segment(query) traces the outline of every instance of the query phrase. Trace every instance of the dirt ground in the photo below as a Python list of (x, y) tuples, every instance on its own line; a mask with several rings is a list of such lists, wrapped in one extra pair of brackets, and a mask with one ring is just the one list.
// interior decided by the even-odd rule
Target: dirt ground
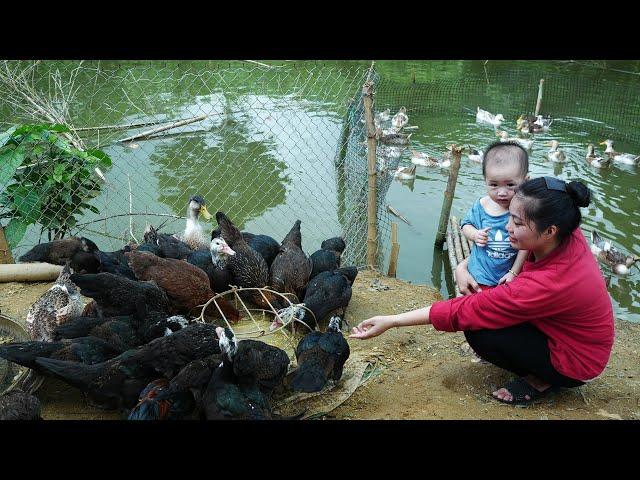
[[(365, 352), (374, 365), (368, 381), (358, 388), (351, 397), (325, 417), (329, 419), (611, 419), (640, 419), (640, 364), (638, 357), (640, 325), (619, 321), (616, 326), (616, 339), (610, 361), (604, 373), (583, 387), (557, 392), (526, 408), (513, 407), (491, 399), (490, 392), (510, 379), (512, 375), (491, 365), (474, 363), (466, 348), (463, 333), (440, 333), (429, 327), (417, 327), (389, 330), (384, 335), (368, 341), (349, 340), (352, 351)], [(371, 270), (359, 273), (346, 317), (351, 326), (373, 315), (397, 313), (427, 305), (439, 299), (439, 293), (432, 288), (385, 277)], [(47, 379), (37, 394), (43, 405), (43, 419), (120, 419), (118, 412), (106, 412), (89, 406), (77, 390), (59, 381)], [(50, 287), (51, 283), (0, 283), (0, 311), (23, 322), (30, 304)]]

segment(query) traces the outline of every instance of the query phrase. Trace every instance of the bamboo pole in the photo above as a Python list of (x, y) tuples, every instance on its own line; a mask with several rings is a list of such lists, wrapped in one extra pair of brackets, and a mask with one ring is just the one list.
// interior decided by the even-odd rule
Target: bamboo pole
[(366, 81), (362, 90), (367, 132), (368, 183), (367, 210), (367, 263), (370, 268), (376, 268), (377, 242), (377, 189), (376, 182), (377, 178), (376, 159), (376, 131), (374, 122), (373, 107), (373, 83), (370, 81)]
[(0, 265), (0, 283), (6, 282), (49, 281), (57, 279), (63, 268), (62, 266), (45, 263), (26, 263), (22, 264), (14, 264)]
[(459, 225), (458, 219), (454, 216), (452, 216), (452, 222), (459, 231), (464, 258), (468, 258), (470, 255), (470, 250), (469, 246), (468, 241), (462, 230)]
[(453, 217), (450, 222), (450, 230), (452, 234), (454, 246), (456, 257), (456, 265), (460, 264), (464, 259), (463, 250), (462, 250), (460, 234), (461, 233), (459, 229), (455, 223)]
[(2, 226), (0, 224), (0, 264), (11, 264), (15, 263), (13, 258), (12, 253), (5, 236), (4, 231)]
[(452, 148), (452, 154), (453, 158), (446, 189), (444, 193), (444, 198), (437, 232), (435, 242), (436, 246), (440, 247), (444, 244), (446, 235), (448, 221), (455, 191), (457, 181), (458, 173), (460, 167), (461, 155), (463, 148), (460, 148), (454, 145)]
[(393, 222), (391, 224), (391, 241), (392, 245), (391, 250), (388, 271), (387, 275), (390, 277), (396, 277), (398, 257), (399, 253), (400, 246), (398, 242), (398, 227), (397, 223)]
[(449, 228), (446, 234), (447, 251), (454, 281), (456, 297), (460, 296), (459, 287), (458, 289), (457, 283), (455, 279), (455, 272), (457, 264), (455, 258), (455, 251), (453, 241), (452, 233)]
[(204, 120), (209, 115), (202, 115), (177, 122), (161, 127), (153, 129), (119, 140), (120, 143), (122, 143), (150, 136), (150, 135), (189, 124)]
[(535, 113), (534, 115), (537, 116), (539, 113), (541, 108), (541, 104), (543, 92), (544, 79), (540, 79), (537, 100), (536, 104)]

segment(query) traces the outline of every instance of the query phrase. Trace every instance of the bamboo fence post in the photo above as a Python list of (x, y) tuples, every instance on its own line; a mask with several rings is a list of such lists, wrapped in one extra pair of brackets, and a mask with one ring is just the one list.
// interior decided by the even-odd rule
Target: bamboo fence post
[(446, 189), (444, 193), (444, 198), (437, 232), (435, 242), (435, 246), (442, 247), (445, 241), (447, 226), (456, 186), (459, 168), (460, 168), (461, 155), (463, 148), (460, 148), (454, 145), (452, 148), (452, 154), (453, 158), (448, 180)]
[(455, 289), (456, 297), (460, 296), (460, 294), (455, 277), (456, 266), (457, 266), (455, 258), (455, 251), (453, 241), (452, 233), (449, 228), (446, 234), (446, 239), (448, 255), (453, 277)]
[(398, 227), (397, 223), (393, 222), (391, 224), (391, 244), (392, 242), (388, 271), (387, 276), (392, 277), (396, 277), (398, 258), (400, 246), (398, 242)]
[(376, 264), (377, 246), (377, 194), (376, 182), (377, 178), (376, 159), (376, 131), (374, 123), (373, 106), (373, 83), (370, 81), (366, 81), (362, 90), (367, 132), (368, 183), (367, 212), (367, 263), (370, 268), (375, 268)]
[(454, 247), (456, 256), (456, 266), (461, 263), (464, 259), (463, 250), (462, 251), (460, 230), (459, 230), (454, 222), (454, 219), (451, 219), (450, 225), (450, 229), (452, 234)]
[(536, 118), (540, 111), (543, 92), (544, 79), (540, 79), (537, 100), (536, 104), (535, 113)]
[(468, 258), (470, 255), (470, 250), (469, 245), (467, 239), (459, 225), (458, 219), (454, 216), (452, 216), (452, 222), (455, 226), (455, 228), (459, 231), (464, 258)]
[(5, 236), (4, 231), (2, 226), (0, 226), (0, 264), (11, 264), (15, 263), (13, 258), (12, 253)]

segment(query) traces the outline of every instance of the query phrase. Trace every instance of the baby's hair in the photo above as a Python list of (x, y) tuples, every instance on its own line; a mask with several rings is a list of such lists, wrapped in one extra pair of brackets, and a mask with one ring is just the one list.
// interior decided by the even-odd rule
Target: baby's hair
[(524, 148), (515, 142), (512, 141), (504, 142), (497, 141), (488, 146), (484, 153), (482, 165), (482, 174), (486, 179), (486, 169), (487, 163), (492, 162), (499, 164), (507, 163), (513, 161), (519, 162), (521, 176), (524, 178), (528, 174), (529, 166), (528, 153)]

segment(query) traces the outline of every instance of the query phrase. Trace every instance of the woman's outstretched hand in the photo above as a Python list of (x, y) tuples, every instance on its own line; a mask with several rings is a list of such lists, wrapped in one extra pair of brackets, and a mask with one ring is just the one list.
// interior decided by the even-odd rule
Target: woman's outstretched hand
[(375, 316), (363, 321), (358, 325), (352, 329), (352, 333), (349, 337), (351, 338), (366, 339), (375, 337), (383, 333), (392, 326), (392, 322), (389, 316)]

